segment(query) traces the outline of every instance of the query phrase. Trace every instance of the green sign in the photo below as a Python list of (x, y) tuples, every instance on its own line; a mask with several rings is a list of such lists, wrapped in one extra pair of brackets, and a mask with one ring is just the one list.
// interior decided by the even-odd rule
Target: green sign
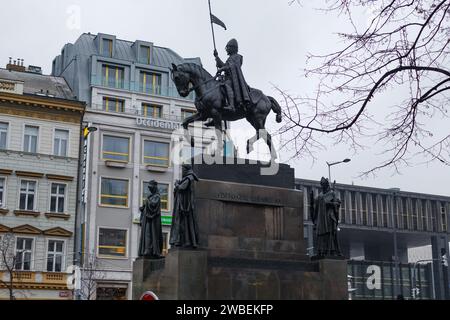
[(172, 223), (172, 216), (161, 216), (161, 221), (163, 225), (171, 225)]

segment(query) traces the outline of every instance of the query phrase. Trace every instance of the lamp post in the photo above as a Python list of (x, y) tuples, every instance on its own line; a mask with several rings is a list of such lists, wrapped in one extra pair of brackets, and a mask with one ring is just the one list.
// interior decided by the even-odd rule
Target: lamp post
[(342, 163), (347, 163), (351, 161), (351, 159), (347, 158), (341, 161), (333, 162), (332, 163), (326, 162), (328, 166), (329, 180), (330, 185), (331, 183), (331, 166), (336, 165)]
[[(82, 168), (81, 177), (81, 193), (79, 201), (81, 208), (81, 215), (79, 218), (79, 230), (78, 234), (80, 235), (78, 241), (76, 241), (76, 245), (77, 259), (76, 264), (82, 267), (84, 263), (83, 254), (84, 250), (83, 248), (86, 244), (86, 230), (85, 232), (87, 222), (86, 211), (87, 190), (89, 174), (88, 175), (89, 165), (88, 161), (89, 141), (89, 137), (90, 133), (97, 131), (97, 128), (88, 123), (83, 129), (81, 138), (83, 146), (82, 151), (82, 157), (81, 170)], [(75, 299), (80, 301), (81, 297), (79, 290), (75, 291)]]

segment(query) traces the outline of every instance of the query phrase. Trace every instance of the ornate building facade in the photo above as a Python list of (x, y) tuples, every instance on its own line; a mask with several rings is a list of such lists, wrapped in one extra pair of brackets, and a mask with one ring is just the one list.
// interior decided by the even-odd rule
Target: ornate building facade
[(85, 104), (77, 101), (64, 78), (42, 75), (39, 67), (31, 67), (25, 68), (20, 62), (10, 63), (6, 69), (0, 69), (0, 251), (4, 254), (0, 260), (0, 299), (9, 299), (12, 294), (15, 299), (71, 299), (71, 292), (67, 286), (66, 268), (73, 264), (78, 166), (80, 133)]

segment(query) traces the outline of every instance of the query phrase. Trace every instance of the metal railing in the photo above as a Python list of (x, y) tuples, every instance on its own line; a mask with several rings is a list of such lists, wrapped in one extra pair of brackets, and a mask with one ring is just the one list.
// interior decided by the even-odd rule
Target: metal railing
[(172, 115), (164, 113), (159, 117), (155, 117), (148, 114), (145, 114), (143, 109), (139, 106), (132, 106), (131, 108), (126, 106), (121, 110), (117, 110), (113, 109), (106, 110), (106, 107), (102, 104), (92, 104), (87, 107), (93, 110), (103, 111), (105, 112), (117, 114), (124, 114), (133, 115), (137, 117), (159, 120), (164, 120), (176, 122), (181, 123), (186, 117), (176, 115)]
[(91, 76), (91, 85), (124, 90), (135, 92), (137, 93), (153, 95), (167, 97), (171, 98), (184, 99), (192, 101), (196, 98), (192, 91), (187, 97), (181, 97), (178, 92), (175, 86), (156, 86), (146, 85), (144, 88), (141, 83), (132, 81), (120, 80), (116, 81), (115, 79), (107, 81), (101, 76)]

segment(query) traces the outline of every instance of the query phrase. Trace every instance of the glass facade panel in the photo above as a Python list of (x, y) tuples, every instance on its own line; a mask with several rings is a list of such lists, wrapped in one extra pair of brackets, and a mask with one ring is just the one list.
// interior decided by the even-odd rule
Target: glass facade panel
[(101, 204), (104, 205), (123, 207), (128, 207), (128, 181), (124, 180), (108, 178), (101, 178)]
[(160, 95), (161, 93), (161, 75), (159, 74), (148, 72), (141, 71), (140, 74), (140, 91), (145, 93), (152, 94), (156, 94)]
[(142, 114), (144, 117), (157, 118), (161, 118), (162, 116), (162, 106), (155, 105), (151, 104), (143, 103), (142, 106)]
[(123, 162), (129, 162), (129, 155), (130, 139), (125, 137), (112, 136), (108, 135), (103, 135), (103, 141), (102, 156), (103, 160), (111, 160)]
[(102, 85), (105, 86), (115, 88), (123, 89), (124, 87), (124, 68), (116, 66), (108, 65), (103, 65), (102, 68)]
[(372, 194), (371, 196), (372, 208), (372, 226), (378, 226), (378, 217), (377, 202), (377, 198), (378, 198), (376, 194)]
[(127, 253), (126, 247), (127, 235), (127, 231), (125, 230), (115, 229), (99, 228), (99, 236), (98, 251), (99, 255), (103, 255), (119, 257), (125, 257)]
[(157, 166), (168, 167), (169, 165), (169, 144), (167, 143), (144, 140), (144, 164), (148, 164)]
[(125, 112), (125, 101), (119, 99), (107, 97), (103, 97), (103, 103), (102, 108), (103, 106), (103, 111), (112, 112), (122, 113)]

